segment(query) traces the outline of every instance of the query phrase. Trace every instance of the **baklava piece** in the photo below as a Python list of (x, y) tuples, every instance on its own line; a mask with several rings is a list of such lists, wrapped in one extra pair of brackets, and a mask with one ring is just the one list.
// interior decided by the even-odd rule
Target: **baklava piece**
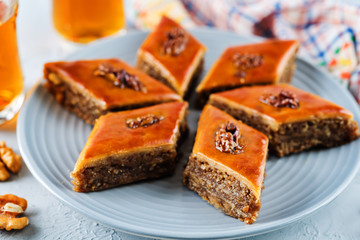
[(270, 84), (283, 82), (290, 83), (295, 67), (295, 60), (299, 45), (297, 41), (289, 40), (268, 40), (263, 42), (231, 47), (227, 48), (221, 56), (215, 63), (199, 85), (196, 90), (199, 99), (200, 99), (204, 104), (211, 93), (227, 90), (248, 85)]
[(163, 16), (159, 24), (153, 32), (148, 36), (140, 47), (137, 54), (137, 68), (141, 69), (142, 71), (164, 83), (170, 87), (183, 97), (185, 94), (191, 81), (199, 77), (202, 71), (203, 65), (203, 58), (206, 48), (199, 42), (188, 32), (177, 23), (168, 17)]
[(70, 62), (54, 62), (45, 64), (44, 69), (45, 87), (55, 96), (57, 101), (88, 123), (92, 125), (98, 117), (105, 114), (110, 111), (114, 111), (137, 108), (165, 102), (176, 101), (181, 101), (181, 97), (165, 85), (150, 77), (120, 60), (116, 59), (101, 59), (97, 60), (86, 60)]
[(74, 169), (71, 175), (74, 186), (73, 190), (79, 192), (84, 192), (97, 191), (141, 180), (158, 178), (172, 174), (174, 172), (177, 160), (177, 146), (181, 133), (187, 130), (186, 117), (187, 102), (174, 102), (172, 103), (166, 103), (140, 109), (126, 111), (115, 113), (109, 113), (101, 117), (97, 120), (93, 129), (78, 159)]
[(331, 102), (287, 84), (245, 87), (214, 94), (210, 96), (209, 103), (228, 113), (237, 119), (259, 130), (268, 136), (270, 150), (275, 153), (280, 157), (289, 154), (298, 152), (315, 147), (331, 147), (347, 143), (359, 137), (359, 133), (358, 124), (354, 121), (352, 113), (345, 109)]
[(249, 224), (253, 223), (257, 218), (261, 205), (260, 197), (263, 186), (264, 174), (268, 148), (268, 138), (260, 132), (236, 120), (224, 112), (210, 105), (206, 105), (200, 117), (195, 141), (191, 155), (183, 175), (183, 183), (198, 194), (205, 200), (217, 208), (221, 209), (225, 213)]

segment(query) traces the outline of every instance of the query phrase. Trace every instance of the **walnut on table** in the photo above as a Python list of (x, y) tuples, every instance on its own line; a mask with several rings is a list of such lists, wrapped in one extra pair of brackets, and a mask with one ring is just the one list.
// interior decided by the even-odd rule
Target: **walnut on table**
[(7, 170), (3, 162), (0, 161), (0, 181), (5, 181), (10, 178), (10, 174)]
[(21, 229), (28, 225), (29, 222), (27, 217), (16, 218), (20, 215), (26, 210), (27, 206), (27, 201), (23, 198), (21, 198), (11, 194), (6, 194), (1, 196), (0, 197), (0, 229), (4, 229), (8, 231), (15, 229)]
[(0, 141), (0, 181), (4, 181), (8, 179), (10, 176), (10, 172), (9, 174), (8, 170), (12, 172), (12, 173), (16, 173), (20, 170), (22, 165), (21, 156), (20, 156), (13, 152), (12, 148), (7, 147), (4, 141)]

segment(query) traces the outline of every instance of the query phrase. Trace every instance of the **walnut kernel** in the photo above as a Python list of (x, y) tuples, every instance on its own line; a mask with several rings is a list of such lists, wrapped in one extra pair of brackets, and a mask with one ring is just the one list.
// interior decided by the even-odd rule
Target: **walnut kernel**
[(215, 142), (216, 148), (220, 151), (225, 153), (238, 154), (242, 152), (243, 152), (243, 147), (244, 146), (240, 145), (239, 140), (241, 136), (239, 129), (235, 124), (231, 122), (227, 122), (227, 123), (221, 125), (215, 134)]
[(281, 90), (278, 95), (270, 94), (265, 94), (261, 96), (260, 101), (266, 104), (276, 107), (280, 108), (282, 107), (286, 107), (294, 109), (297, 109), (299, 106), (299, 101), (296, 96), (296, 95), (288, 91), (282, 90)]
[(10, 178), (10, 174), (3, 163), (0, 160), (0, 181), (5, 181), (9, 179)]
[(27, 207), (27, 201), (24, 199), (11, 194), (5, 194), (7, 195), (0, 196), (0, 229), (4, 229), (8, 231), (9, 231), (13, 229), (21, 229), (28, 225), (29, 222), (27, 217), (16, 218), (25, 211)]
[(258, 54), (242, 53), (235, 53), (233, 56), (233, 63), (235, 67), (238, 71), (234, 73), (235, 77), (244, 78), (246, 75), (246, 71), (250, 69), (258, 67), (262, 65), (264, 61), (263, 56)]
[(162, 116), (158, 116), (151, 114), (147, 114), (149, 115), (137, 117), (136, 119), (128, 119), (126, 122), (127, 126), (130, 128), (136, 128), (143, 127), (147, 127), (160, 122), (160, 121), (164, 119), (164, 117)]
[(104, 63), (105, 64), (100, 64), (98, 68), (94, 71), (94, 75), (97, 76), (103, 77), (113, 82), (113, 85), (120, 88), (128, 88), (133, 90), (136, 91), (146, 92), (146, 88), (138, 78), (136, 75), (133, 75), (129, 73), (125, 70), (123, 69), (119, 69), (114, 67), (110, 64)]
[(5, 142), (1, 141), (3, 142), (0, 142), (0, 161), (4, 163), (6, 165), (7, 169), (11, 171), (12, 173), (16, 173), (20, 170), (22, 165), (21, 156), (17, 155), (12, 149), (6, 146)]
[(185, 50), (188, 41), (188, 37), (184, 29), (178, 28), (173, 28), (171, 31), (166, 33), (167, 38), (163, 45), (163, 50), (164, 54), (170, 55), (173, 56), (177, 56), (182, 52)]

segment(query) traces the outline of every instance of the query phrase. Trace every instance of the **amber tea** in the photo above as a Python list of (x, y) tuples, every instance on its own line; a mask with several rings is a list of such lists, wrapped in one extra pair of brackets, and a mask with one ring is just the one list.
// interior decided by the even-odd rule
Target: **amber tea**
[(85, 43), (117, 32), (125, 26), (125, 19), (122, 0), (53, 0), (53, 20), (56, 30), (64, 37), (69, 40), (76, 42)]
[(17, 1), (10, 1), (0, 0), (0, 123), (10, 119), (14, 116), (21, 106), (23, 99), (23, 79), (17, 45), (16, 30)]

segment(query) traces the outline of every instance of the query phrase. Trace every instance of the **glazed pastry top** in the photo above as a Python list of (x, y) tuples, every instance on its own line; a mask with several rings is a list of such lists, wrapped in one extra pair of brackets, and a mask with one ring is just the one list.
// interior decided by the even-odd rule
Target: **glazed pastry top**
[[(148, 36), (139, 49), (139, 54), (150, 54), (155, 61), (162, 65), (171, 75), (175, 79), (177, 87), (180, 91), (184, 90), (186, 84), (188, 83), (190, 75), (195, 71), (196, 66), (206, 51), (206, 47), (197, 40), (179, 24), (164, 15), (159, 24), (153, 32)], [(164, 46), (168, 40), (168, 34), (177, 29), (181, 29), (185, 34), (186, 40), (186, 44), (184, 44), (183, 49), (179, 54), (171, 55), (173, 54), (167, 54), (164, 50)]]
[[(95, 98), (103, 103), (105, 109), (108, 109), (132, 105), (171, 101), (180, 101), (182, 98), (165, 85), (134, 68), (122, 61), (117, 59), (99, 59), (97, 60), (85, 60), (70, 62), (54, 62), (45, 64), (44, 71), (45, 78), (48, 78), (50, 73), (55, 73), (69, 83), (76, 84), (80, 90)], [(107, 65), (119, 70), (123, 70), (137, 78), (144, 88), (144, 91), (139, 91), (129, 88), (122, 88), (114, 85), (114, 82), (103, 76), (99, 76), (96, 72), (101, 65)]]
[(287, 63), (297, 51), (299, 45), (297, 41), (289, 40), (268, 40), (263, 42), (231, 47), (227, 48), (221, 56), (212, 67), (200, 84), (197, 89), (198, 92), (214, 88), (256, 84), (271, 83), (277, 82)]
[(79, 169), (96, 164), (97, 160), (111, 155), (131, 153), (135, 151), (148, 150), (155, 147), (170, 147), (176, 144), (178, 133), (180, 130), (180, 121), (185, 117), (187, 106), (187, 102), (170, 102), (144, 108), (114, 113), (109, 113), (99, 118), (96, 122), (83, 150), (82, 151), (76, 164), (74, 172)]
[[(212, 94), (210, 97), (210, 101), (215, 101), (229, 105), (235, 108), (241, 108), (254, 113), (261, 114), (270, 120), (280, 124), (312, 119), (317, 118), (331, 118), (342, 117), (348, 119), (352, 119), (353, 115), (351, 112), (335, 104), (320, 97), (287, 84), (280, 84), (278, 85), (272, 85), (258, 86), (244, 87), (219, 93)], [(278, 97), (281, 92), (291, 94), (298, 103), (298, 107), (286, 106), (276, 106), (276, 100), (273, 105), (268, 101), (266, 99)], [(289, 101), (285, 99), (284, 101)]]

